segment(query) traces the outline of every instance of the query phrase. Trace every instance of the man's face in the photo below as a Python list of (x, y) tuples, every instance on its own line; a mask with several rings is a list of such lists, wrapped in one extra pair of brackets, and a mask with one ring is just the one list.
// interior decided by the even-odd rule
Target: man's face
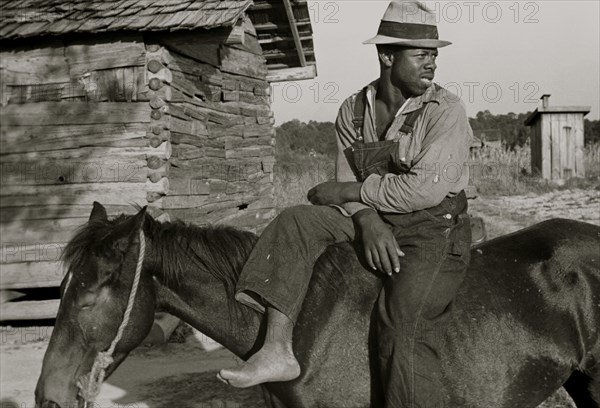
[(394, 86), (398, 87), (406, 98), (422, 95), (432, 84), (437, 66), (435, 62), (438, 54), (437, 49), (425, 48), (405, 48), (394, 52), (391, 70), (391, 81)]

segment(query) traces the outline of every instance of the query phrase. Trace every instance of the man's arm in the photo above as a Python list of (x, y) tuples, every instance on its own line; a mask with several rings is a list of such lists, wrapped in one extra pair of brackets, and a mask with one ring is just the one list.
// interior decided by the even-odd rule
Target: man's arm
[(468, 169), (465, 164), (468, 160), (469, 150), (472, 134), (464, 106), (461, 101), (449, 105), (438, 107), (439, 112), (432, 112), (432, 116), (426, 124), (425, 134), (420, 151), (413, 161), (413, 166), (410, 173), (402, 174), (370, 175), (362, 184), (360, 191), (360, 197), (362, 202), (382, 212), (401, 213), (407, 213), (435, 206), (441, 202), (451, 191), (456, 190), (457, 183), (464, 183), (468, 176)]
[(372, 269), (377, 269), (390, 275), (394, 272), (400, 272), (399, 257), (404, 256), (391, 230), (383, 221), (374, 209), (360, 202), (360, 191), (362, 183), (356, 181), (357, 179), (344, 152), (356, 139), (355, 130), (352, 123), (353, 113), (352, 99), (348, 98), (341, 106), (335, 123), (337, 144), (336, 169), (336, 182), (323, 183), (308, 191), (308, 198), (313, 204), (336, 205), (344, 215), (351, 216), (357, 228), (357, 239), (362, 242), (367, 263)]

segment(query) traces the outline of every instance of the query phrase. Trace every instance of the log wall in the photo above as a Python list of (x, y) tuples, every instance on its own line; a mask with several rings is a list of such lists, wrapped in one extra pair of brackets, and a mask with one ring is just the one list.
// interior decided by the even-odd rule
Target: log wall
[(224, 223), (259, 232), (274, 215), (272, 181), (274, 132), (273, 115), (270, 108), (266, 61), (262, 55), (252, 26), (246, 20), (243, 36), (232, 38), (231, 33), (219, 31), (210, 37), (204, 37), (196, 33), (180, 33), (171, 36), (159, 37), (147, 44), (147, 63), (151, 90), (157, 94), (152, 113), (152, 131), (157, 139), (171, 141), (173, 153), (168, 165), (169, 193), (156, 204), (173, 217), (200, 224)]
[[(136, 212), (130, 204), (148, 205), (154, 216), (166, 212), (173, 218), (199, 224), (224, 223), (259, 232), (274, 215), (272, 183), (274, 127), (270, 106), (266, 64), (252, 26), (247, 20), (233, 29), (200, 30), (147, 36), (114, 34), (95, 38), (58, 39), (1, 50), (0, 57), (1, 108), (0, 113), (0, 209), (1, 257), (0, 290), (17, 290), (58, 286), (64, 273), (58, 260), (62, 250), (77, 228), (87, 221), (93, 200), (101, 202), (111, 215)], [(3, 313), (1, 321), (12, 318)]]
[(57, 287), (63, 275), (59, 259), (62, 250), (77, 228), (86, 222), (94, 199), (106, 205), (110, 215), (134, 211), (130, 203), (147, 205), (147, 196), (168, 193), (168, 178), (157, 179), (149, 164), (156, 158), (167, 160), (172, 153), (169, 143), (151, 146), (147, 134), (152, 112), (146, 74), (144, 41), (141, 35), (112, 35), (97, 39), (63, 38), (5, 47), (0, 53), (1, 108), (0, 113), (0, 231), (1, 237), (0, 290)]

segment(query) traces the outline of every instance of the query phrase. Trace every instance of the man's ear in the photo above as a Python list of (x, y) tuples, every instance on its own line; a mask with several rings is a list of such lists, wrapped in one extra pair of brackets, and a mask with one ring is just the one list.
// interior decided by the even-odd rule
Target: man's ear
[(393, 62), (394, 62), (394, 57), (393, 55), (382, 52), (380, 52), (379, 55), (379, 60), (383, 66), (387, 68), (391, 67)]
[(105, 207), (96, 201), (94, 201), (93, 204), (93, 208), (90, 215), (89, 220), (90, 221), (99, 220), (103, 221), (107, 220), (107, 213)]
[(402, 58), (402, 53), (408, 48), (400, 45), (385, 45), (377, 48), (378, 56), (381, 64), (382, 64), (386, 67), (391, 67), (397, 58)]

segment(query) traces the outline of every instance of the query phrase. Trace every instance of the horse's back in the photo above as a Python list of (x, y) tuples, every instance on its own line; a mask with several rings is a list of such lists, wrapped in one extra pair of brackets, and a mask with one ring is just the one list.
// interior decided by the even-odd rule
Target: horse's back
[[(526, 407), (525, 402), (542, 401), (565, 381), (574, 366), (584, 363), (586, 353), (598, 357), (598, 333), (592, 331), (599, 326), (598, 297), (600, 290), (599, 245), (600, 227), (571, 220), (550, 220), (479, 245), (472, 250), (472, 259), (467, 275), (454, 303), (453, 319), (446, 336), (443, 363), (446, 385), (452, 394), (452, 403), (462, 406), (480, 406), (499, 407), (507, 405)], [(380, 395), (375, 336), (375, 303), (382, 284), (382, 278), (373, 274), (358, 261), (355, 249), (349, 242), (330, 246), (317, 262), (305, 301), (294, 332), (294, 348), (302, 367), (302, 377), (291, 383), (273, 384), (269, 387), (292, 407), (378, 407)], [(545, 382), (540, 376), (540, 372), (547, 376)]]
[(457, 296), (456, 307), (464, 312), (479, 310), (478, 305), (486, 305), (491, 313), (495, 310), (528, 315), (535, 306), (544, 307), (539, 313), (546, 313), (551, 310), (557, 313), (568, 313), (570, 318), (575, 311), (574, 307), (593, 303), (592, 297), (600, 293), (592, 290), (600, 285), (600, 227), (590, 224), (572, 220), (554, 219), (537, 224), (508, 235), (503, 236), (474, 247), (471, 252), (471, 262), (464, 282)]
[(445, 348), (447, 381), (450, 389), (462, 390), (460, 398), (493, 407), (502, 396), (503, 406), (522, 406), (525, 399), (535, 406), (564, 383), (574, 369), (592, 364), (598, 356), (600, 346), (597, 329), (600, 325), (600, 227), (572, 220), (554, 219), (492, 240), (473, 248), (471, 264), (464, 283), (457, 295), (453, 323), (450, 327)]

